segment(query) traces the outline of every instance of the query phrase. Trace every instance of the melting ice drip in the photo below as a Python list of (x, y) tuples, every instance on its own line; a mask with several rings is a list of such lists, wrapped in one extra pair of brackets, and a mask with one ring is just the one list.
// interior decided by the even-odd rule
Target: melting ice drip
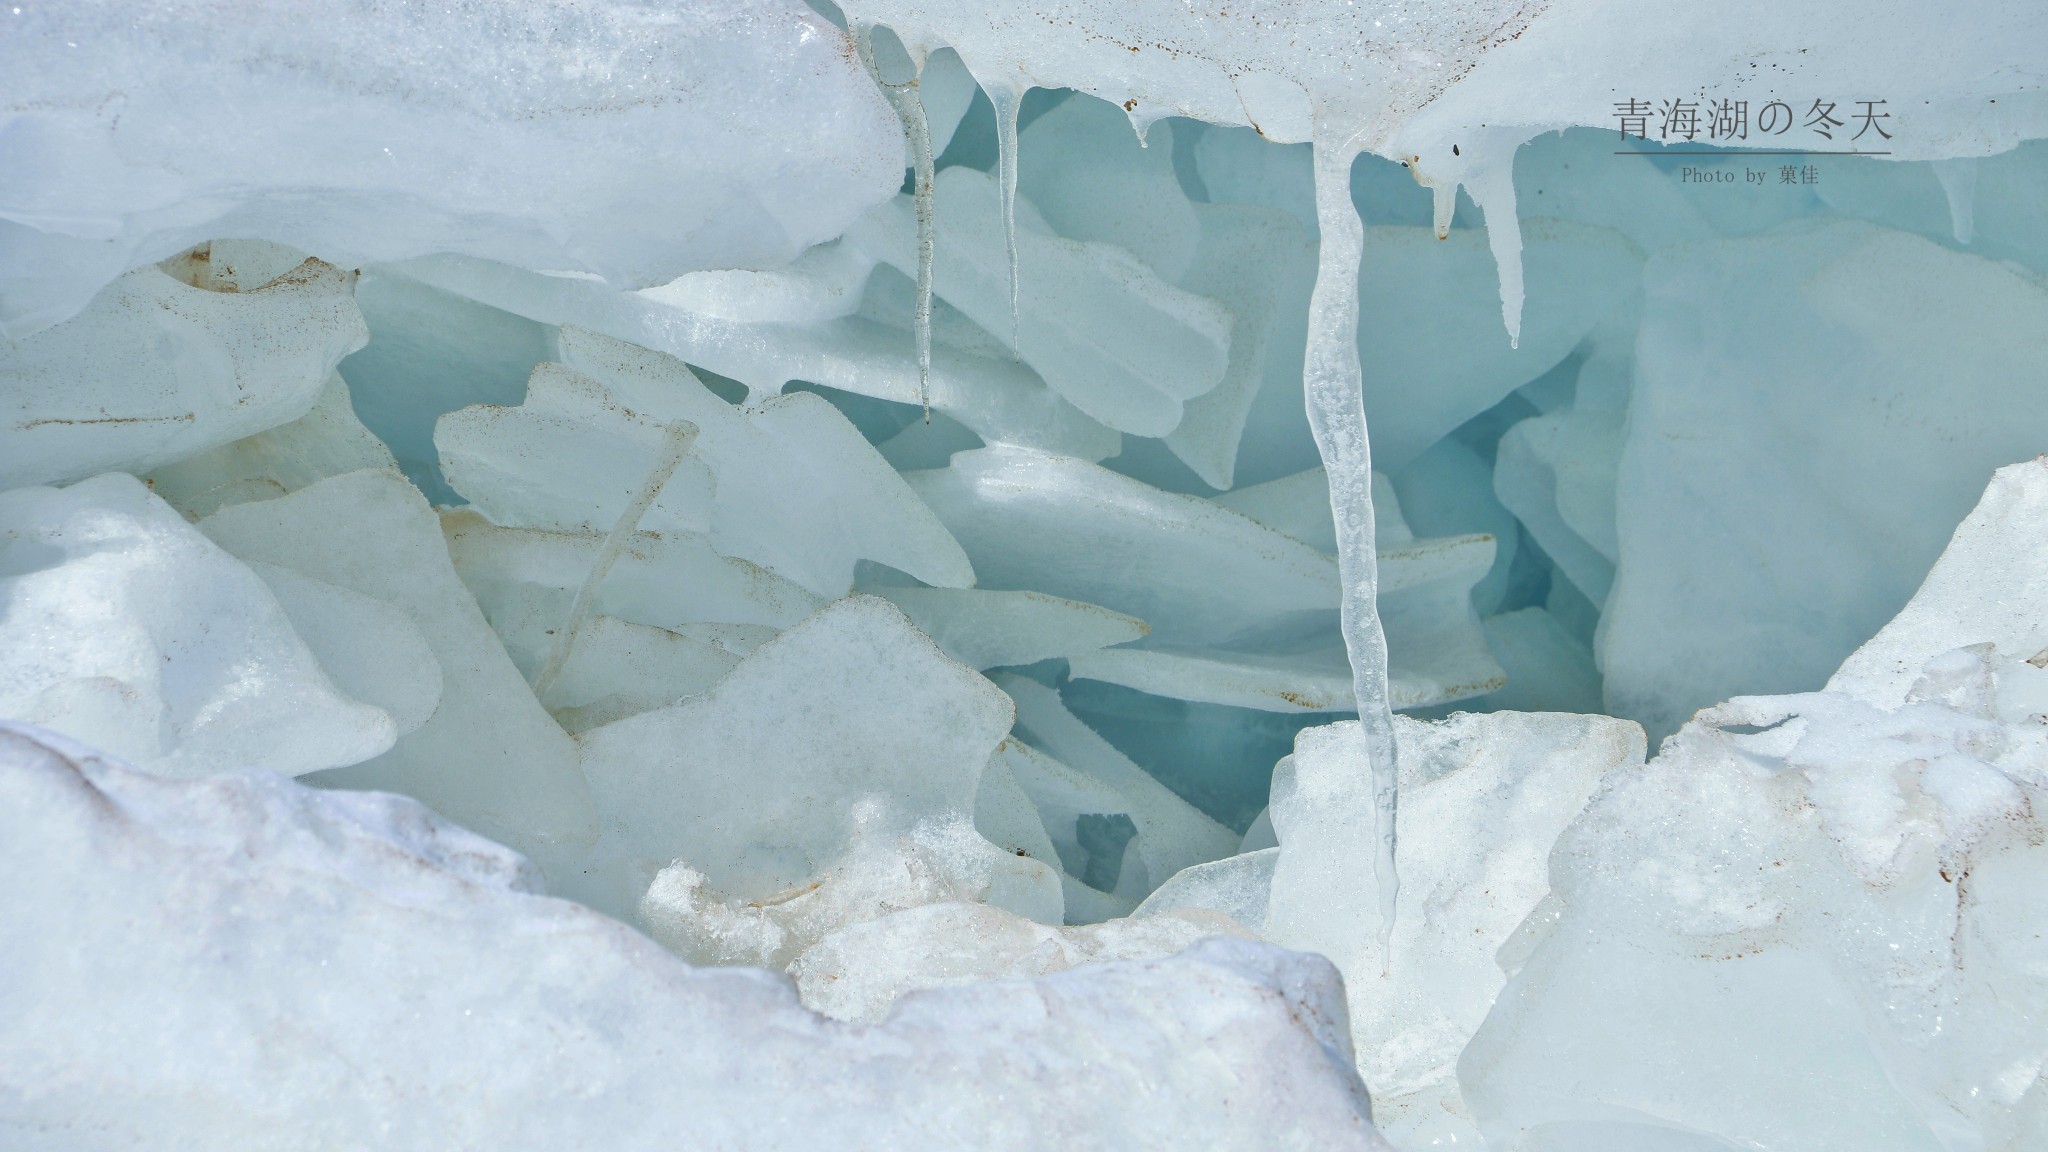
[(1342, 586), (1340, 616), (1372, 778), (1375, 867), (1381, 913), (1380, 946), (1383, 965), (1389, 963), (1399, 884), (1396, 864), (1398, 793), (1397, 751), (1388, 688), (1388, 655), (1384, 631), (1377, 610), (1378, 580), (1370, 447), (1362, 398), (1362, 369), (1357, 344), (1359, 270), (1363, 252), (1363, 225), (1350, 194), (1350, 170), (1359, 148), (1354, 144), (1341, 144), (1320, 130), (1313, 144), (1315, 201), (1320, 234), (1317, 274), (1309, 308), (1304, 390), (1310, 426), (1328, 474)]

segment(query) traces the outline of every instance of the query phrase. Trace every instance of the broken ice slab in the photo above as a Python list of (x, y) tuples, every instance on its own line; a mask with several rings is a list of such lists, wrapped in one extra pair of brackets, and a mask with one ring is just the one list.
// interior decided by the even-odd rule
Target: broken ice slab
[(1030, 591), (994, 591), (982, 589), (935, 589), (904, 587), (876, 587), (868, 590), (894, 603), (951, 657), (978, 670), (1035, 663), (1049, 659), (1071, 656), (1141, 639), (1150, 628), (1141, 620), (1089, 604)]
[(1993, 468), (2037, 455), (2048, 442), (2048, 289), (2008, 266), (1857, 221), (1795, 224), (1756, 239), (1722, 241), (1651, 261), (1619, 479), (1620, 577), (1603, 614), (1600, 653), (1608, 706), (1662, 737), (1698, 708), (1736, 693), (1811, 690), (1906, 602)]
[(1265, 626), (1285, 625), (1307, 615), (1335, 615), (1338, 593), (1335, 561), (1314, 548), (1200, 498), (1168, 493), (1086, 462), (1011, 448), (989, 448), (955, 455), (950, 468), (910, 473), (906, 478), (972, 557), (982, 588), (1037, 590), (1125, 612), (1152, 625), (1151, 642), (1196, 645), (1213, 644)]
[(1857, 648), (1828, 681), (1827, 691), (1852, 694), (1887, 710), (1901, 704), (1929, 661), (1958, 646), (1992, 643), (1999, 652), (2036, 662), (2048, 647), (2048, 617), (2038, 609), (2048, 603), (2048, 563), (2043, 562), (2044, 527), (2048, 527), (2048, 459), (2040, 457), (1998, 470), (1971, 513), (1960, 524), (1918, 590), (1904, 608), (1874, 636)]
[[(639, 934), (571, 902), (539, 897), (527, 862), (396, 797), (304, 789), (263, 772), (190, 783), (150, 780), (59, 737), (0, 732), (0, 869), (23, 890), (0, 925), (0, 952), (16, 958), (0, 1018), (0, 1052), (31, 1052), (9, 1120), (51, 1132), (90, 1126), (132, 1142), (253, 1148), (275, 1138), (279, 1121), (315, 1125), (347, 1147), (390, 1146), (389, 1116), (407, 1117), (404, 1143), (559, 1147), (669, 1139), (773, 1150), (884, 1145), (1026, 1152), (1052, 1131), (1118, 1132), (1145, 1146), (1265, 1150), (1279, 1131), (1314, 1148), (1385, 1152), (1346, 1054), (1341, 991), (1328, 962), (1237, 939), (1202, 943), (1172, 959), (1093, 965), (1034, 981), (928, 991), (871, 1028), (844, 1028), (801, 1008), (787, 980), (755, 970), (690, 968)], [(282, 1059), (302, 1090), (281, 1102), (276, 1071)], [(592, 1068), (607, 1069), (604, 1092), (581, 1091)], [(259, 995), (276, 1016), (248, 1010)]]
[[(632, 623), (697, 636), (740, 655), (776, 632), (800, 621), (824, 605), (819, 597), (748, 561), (718, 555), (703, 535), (672, 531), (638, 533), (627, 545), (595, 596), (595, 611)], [(553, 631), (567, 622), (575, 595), (601, 551), (604, 536), (597, 532), (560, 532), (496, 526), (472, 509), (452, 509), (440, 514), (441, 526), (452, 563), (524, 676), (534, 676), (547, 658)], [(690, 627), (704, 624), (725, 626), (713, 629)]]
[[(1756, 1144), (1825, 1149), (1984, 1147), (2019, 1150), (2039, 1144), (2042, 1040), (2032, 1021), (2048, 1006), (2038, 894), (2048, 877), (2038, 799), (2043, 780), (2040, 727), (2048, 675), (2030, 663), (2048, 604), (2038, 552), (2048, 521), (2048, 468), (2037, 460), (2000, 469), (1905, 612), (1842, 666), (1825, 692), (1735, 699), (1698, 713), (1646, 766), (1616, 774), (1559, 842), (1550, 860), (1557, 896), (1504, 963), (1511, 978), (1458, 1064), (1463, 1095), (1487, 1135), (1530, 1131), (1644, 1147)], [(1638, 1107), (1657, 1100), (1654, 1124)]]
[[(84, 311), (53, 328), (0, 344), (0, 488), (75, 480), (114, 469), (142, 473), (301, 418), (315, 404), (337, 363), (369, 338), (351, 294), (355, 274), (307, 259), (272, 281), (239, 289), (198, 287), (153, 264), (130, 271), (101, 292)], [(206, 269), (206, 259), (186, 260), (184, 270)]]
[(1187, 402), (1181, 423), (1163, 438), (1167, 446), (1209, 486), (1226, 490), (1232, 486), (1253, 408), (1264, 394), (1283, 399), (1297, 389), (1303, 352), (1294, 336), (1296, 322), (1303, 323), (1315, 266), (1314, 245), (1294, 219), (1277, 210), (1241, 205), (1196, 204), (1202, 234), (1193, 265), (1179, 282), (1180, 286), (1221, 302), (1232, 314), (1230, 355), (1223, 380), (1216, 388)]
[(1330, 955), (1346, 973), (1356, 1051), (1384, 1124), (1420, 1139), (1454, 1131), (1461, 1141), (1475, 1138), (1470, 1119), (1459, 1120), (1457, 1060), (1505, 979), (1494, 955), (1549, 891), (1550, 848), (1607, 774), (1642, 765), (1645, 749), (1642, 731), (1630, 722), (1609, 717), (1503, 713), (1457, 715), (1441, 723), (1395, 719), (1403, 779), (1399, 845), (1403, 898), (1393, 932), (1391, 959), (1383, 954), (1369, 855), (1359, 850), (1360, 828), (1369, 827), (1372, 801), (1358, 725), (1349, 721), (1302, 732), (1293, 755), (1276, 768), (1271, 817), (1280, 842), (1264, 930), (1265, 938)]
[[(1016, 703), (1018, 736), (1029, 745), (1042, 749), (1067, 766), (1115, 790), (1135, 830), (1116, 875), (1115, 890), (1130, 899), (1137, 900), (1184, 867), (1233, 854), (1240, 838), (1190, 804), (1134, 763), (1066, 709), (1055, 690), (1015, 673), (996, 673), (996, 682)], [(1046, 815), (1047, 832), (1053, 832), (1057, 817)], [(1076, 841), (1081, 848), (1083, 835), (1077, 818)], [(1019, 781), (1029, 791), (1031, 787), (1020, 774)]]
[[(115, 473), (80, 481), (66, 488), (22, 487), (0, 496), (0, 717), (32, 723), (111, 750), (153, 773), (191, 778), (257, 766), (295, 775), (364, 761), (392, 747), (398, 725), (385, 710), (342, 694), (296, 628), (286, 598), (309, 625), (325, 614), (312, 590), (291, 589), (276, 595), (250, 567), (220, 548), (131, 476)], [(395, 649), (394, 663), (411, 654)]]
[[(1181, 423), (1183, 402), (1212, 390), (1222, 380), (1228, 357), (1230, 315), (1220, 304), (1174, 287), (1122, 248), (1061, 238), (1021, 204), (1017, 237), (1020, 248), (1019, 357), (1068, 401), (1108, 427), (1141, 435), (1164, 436)], [(938, 173), (937, 209), (942, 225), (936, 252), (936, 293), (988, 332), (1006, 335), (1011, 330), (1008, 267), (997, 187), (992, 177), (969, 168), (953, 167)], [(851, 227), (845, 240), (907, 275), (914, 274), (916, 245), (910, 198), (900, 195)]]
[(957, 587), (974, 583), (969, 562), (941, 524), (849, 422), (827, 402), (807, 392), (778, 396), (745, 410), (735, 408), (706, 389), (680, 360), (576, 329), (565, 329), (559, 339), (562, 362), (535, 369), (525, 402), (517, 408), (477, 406), (441, 417), (435, 435), (448, 481), (496, 524), (563, 531), (608, 530), (649, 473), (669, 424), (684, 419), (701, 429), (691, 452), (641, 521), (645, 531), (704, 531), (721, 554), (750, 560), (824, 597), (841, 595), (851, 588), (855, 563), (863, 558), (888, 564), (932, 584)]
[(656, 938), (692, 964), (789, 969), (814, 946), (831, 935), (912, 908), (936, 904), (986, 904), (1030, 921), (1058, 925), (1065, 911), (1055, 869), (1044, 862), (998, 849), (957, 816), (923, 820), (906, 827), (891, 827), (882, 806), (869, 801), (854, 807), (854, 833), (841, 856), (806, 882), (757, 900), (731, 896), (710, 884), (703, 874), (679, 859), (657, 873), (636, 907), (639, 921)]
[(702, 875), (719, 898), (752, 902), (806, 884), (839, 862), (856, 840), (856, 808), (876, 808), (863, 826), (872, 838), (903, 833), (921, 821), (970, 820), (981, 769), (1009, 730), (1012, 703), (988, 681), (947, 658), (891, 604), (859, 595), (835, 603), (753, 651), (708, 692), (585, 732), (579, 739), (582, 761), (601, 810), (612, 863), (591, 879), (586, 899), (602, 909), (631, 910), (661, 868), (678, 859)]
[(232, 554), (252, 562), (264, 562), (386, 603), (413, 621), (440, 665), (442, 696), (432, 718), (376, 759), (321, 777), (323, 785), (392, 790), (423, 800), (443, 814), (541, 856), (553, 845), (587, 843), (597, 830), (595, 809), (577, 766), (573, 742), (541, 708), (453, 568), (435, 513), (412, 485), (394, 471), (362, 471), (320, 481), (286, 497), (226, 507), (201, 523), (200, 529)]
[(808, 948), (789, 969), (805, 1005), (836, 1019), (872, 1024), (885, 1018), (902, 994), (985, 981), (1040, 977), (1082, 966), (1121, 960), (1149, 960), (1173, 955), (1202, 939), (1217, 936), (1249, 937), (1249, 932), (1221, 914), (1197, 909), (1069, 927), (1048, 926), (987, 905), (950, 901), (911, 908), (835, 931)]
[(1622, 236), (1606, 229), (1534, 217), (1521, 222), (1529, 288), (1519, 347), (1513, 347), (1501, 326), (1494, 261), (1484, 230), (1456, 230), (1441, 242), (1426, 228), (1370, 228), (1360, 279), (1359, 348), (1365, 363), (1364, 390), (1375, 467), (1395, 473), (1436, 441), (1563, 359), (1596, 325), (1637, 290), (1643, 254)]
[(1257, 934), (1265, 931), (1271, 882), (1279, 853), (1277, 846), (1245, 850), (1237, 855), (1184, 869), (1152, 892), (1132, 914), (1139, 917), (1155, 916), (1187, 909), (1205, 909), (1220, 913)]
[(918, 366), (911, 331), (913, 285), (904, 275), (838, 242), (816, 248), (789, 266), (772, 272), (695, 272), (663, 286), (625, 293), (596, 281), (450, 257), (433, 257), (384, 270), (385, 278), (418, 282), (536, 320), (599, 332), (671, 355), (745, 384), (755, 396), (773, 395), (795, 379), (909, 405), (928, 398), (934, 410), (957, 418), (987, 442), (1013, 443), (1093, 460), (1117, 453), (1119, 435), (1080, 411), (1013, 358), (1008, 348), (941, 301), (934, 304), (934, 356), (928, 396), (920, 398)]
[[(1100, 860), (1083, 841), (1079, 826), (1083, 817), (1128, 816), (1132, 804), (1119, 790), (1093, 776), (1070, 767), (1050, 755), (1012, 736), (1001, 742), (990, 763), (991, 772), (1000, 764), (1032, 807), (1068, 883), (1068, 922), (1077, 922), (1073, 887), (1091, 870), (1114, 866), (1120, 885), (1124, 861), (1139, 859), (1138, 837), (1123, 844), (1113, 860)], [(1144, 883), (1141, 869), (1131, 868), (1132, 887)], [(977, 822), (985, 801), (977, 799)], [(992, 795), (987, 802), (992, 807), (1000, 801)], [(986, 833), (994, 842), (1003, 843), (994, 833)]]
[(389, 449), (356, 418), (346, 383), (338, 372), (331, 372), (313, 408), (298, 419), (155, 470), (146, 477), (151, 489), (189, 517), (201, 518), (227, 505), (282, 496), (321, 479), (364, 469), (398, 467)]
[[(1495, 490), (1502, 504), (1514, 513), (1563, 576), (1596, 607), (1604, 604), (1615, 579), (1614, 563), (1564, 520), (1559, 509), (1563, 471), (1588, 463), (1584, 457), (1571, 453), (1565, 444), (1572, 428), (1565, 415), (1549, 415), (1529, 418), (1510, 428), (1500, 441), (1494, 474)], [(1606, 459), (1613, 463), (1619, 447), (1619, 435), (1606, 443)]]
[[(833, 236), (901, 182), (901, 136), (894, 118), (835, 30), (804, 8), (781, 4), (768, 13), (695, 8), (654, 19), (630, 5), (606, 4), (566, 12), (531, 3), (496, 7), (486, 19), (467, 7), (341, 12), (320, 3), (284, 3), (233, 13), (143, 9), (119, 18), (68, 6), (13, 15), (0, 66), (12, 82), (7, 220), (0, 228), (0, 331), (15, 338), (66, 318), (124, 270), (219, 236), (257, 236), (291, 244), (345, 267), (454, 251), (531, 267), (580, 269), (628, 288), (663, 282), (692, 269), (773, 265)], [(444, 82), (421, 86), (423, 44), (443, 47), (430, 71)]]
[(541, 702), (571, 735), (666, 705), (706, 690), (739, 663), (742, 656), (708, 638), (682, 634), (601, 614), (592, 616), (577, 632), (575, 646)]
[(1067, 866), (1066, 858), (1074, 847), (1071, 827), (1065, 829), (1069, 852), (1065, 853), (1053, 844), (1038, 806), (1020, 784), (1017, 773), (1011, 766), (1013, 759), (1044, 758), (1011, 738), (1004, 740), (985, 766), (976, 794), (973, 822), (975, 829), (992, 844), (1018, 855), (1043, 862), (1056, 870)]

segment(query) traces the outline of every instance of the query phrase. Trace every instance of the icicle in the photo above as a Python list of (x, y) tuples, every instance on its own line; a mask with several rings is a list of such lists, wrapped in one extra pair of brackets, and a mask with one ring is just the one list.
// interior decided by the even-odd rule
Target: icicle
[(1954, 239), (1960, 245), (1969, 246), (1972, 241), (1974, 229), (1974, 197), (1977, 181), (1978, 164), (1975, 158), (1933, 161), (1932, 168), (1947, 198)]
[(854, 33), (857, 52), (866, 70), (889, 101), (903, 125), (913, 155), (913, 193), (918, 234), (918, 264), (913, 328), (919, 367), (919, 399), (927, 425), (930, 421), (931, 305), (935, 241), (934, 202), (935, 172), (929, 127), (919, 89), (920, 68), (907, 83), (891, 84), (884, 80), (874, 55), (871, 25), (858, 26)]
[(1371, 774), (1376, 845), (1375, 863), (1381, 918), (1379, 938), (1383, 967), (1389, 965), (1398, 887), (1396, 868), (1398, 767), (1389, 694), (1387, 645), (1377, 610), (1377, 567), (1370, 450), (1361, 390), (1362, 373), (1358, 347), (1358, 279), (1365, 230), (1350, 195), (1350, 169), (1357, 150), (1339, 146), (1319, 131), (1313, 147), (1315, 199), (1320, 233), (1317, 276), (1310, 301), (1304, 383), (1309, 423), (1327, 471), (1338, 545), (1342, 595), (1339, 617), (1353, 672), (1354, 690)]
[(1024, 91), (1003, 85), (985, 86), (994, 106), (998, 130), (998, 172), (1001, 195), (1003, 224), (1009, 268), (1012, 323), (1012, 351), (1022, 355), (1019, 340), (1019, 264), (1015, 220), (1015, 201), (1018, 178), (1018, 118)]
[(1458, 185), (1454, 182), (1445, 185), (1439, 185), (1432, 188), (1434, 215), (1434, 227), (1436, 238), (1440, 240), (1447, 239), (1453, 221)]
[(543, 702), (570, 657), (576, 637), (592, 610), (596, 595), (627, 542), (638, 529), (640, 521), (687, 454), (700, 430), (694, 423), (680, 419), (667, 427), (660, 453), (642, 485), (621, 514), (604, 541), (599, 554), (574, 599), (567, 621), (555, 632), (547, 659), (533, 683), (534, 695)]
[(1520, 323), (1524, 302), (1522, 248), (1512, 171), (1514, 149), (1509, 147), (1505, 157), (1474, 169), (1466, 178), (1465, 184), (1484, 215), (1491, 250), (1496, 262), (1503, 317), (1512, 347), (1518, 347)]

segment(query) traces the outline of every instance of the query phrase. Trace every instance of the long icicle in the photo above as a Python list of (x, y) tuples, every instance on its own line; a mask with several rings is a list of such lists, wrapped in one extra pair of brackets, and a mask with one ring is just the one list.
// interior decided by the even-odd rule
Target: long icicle
[(914, 175), (913, 196), (917, 226), (918, 262), (913, 330), (919, 367), (919, 397), (926, 425), (930, 423), (931, 309), (935, 236), (935, 161), (932, 151), (928, 120), (922, 102), (918, 74), (904, 84), (890, 84), (883, 79), (873, 52), (872, 26), (862, 25), (855, 30), (856, 51), (871, 78), (882, 91), (901, 120), (912, 151)]
[(1021, 356), (1019, 313), (1020, 278), (1015, 213), (1015, 203), (1018, 178), (1018, 122), (1023, 92), (997, 84), (986, 89), (994, 107), (998, 133), (998, 172), (1002, 218), (1008, 262), (1012, 327), (1011, 350)]
[(1362, 373), (1357, 341), (1359, 307), (1357, 287), (1364, 240), (1363, 226), (1350, 194), (1350, 168), (1357, 151), (1318, 134), (1313, 146), (1315, 199), (1320, 233), (1317, 274), (1309, 309), (1304, 388), (1310, 425), (1328, 476), (1337, 539), (1342, 590), (1340, 621), (1353, 672), (1354, 690), (1370, 770), (1374, 804), (1375, 866), (1381, 916), (1379, 939), (1383, 970), (1391, 965), (1391, 942), (1399, 886), (1396, 868), (1398, 793), (1397, 753), (1388, 688), (1388, 658), (1385, 636), (1377, 611), (1376, 528), (1371, 496), (1371, 457), (1361, 390)]
[(591, 569), (577, 593), (567, 621), (555, 632), (547, 659), (533, 683), (534, 695), (543, 702), (571, 656), (576, 638), (592, 611), (595, 597), (626, 544), (637, 531), (642, 518), (677, 469), (698, 436), (698, 426), (688, 420), (678, 420), (668, 426), (655, 464), (608, 534)]

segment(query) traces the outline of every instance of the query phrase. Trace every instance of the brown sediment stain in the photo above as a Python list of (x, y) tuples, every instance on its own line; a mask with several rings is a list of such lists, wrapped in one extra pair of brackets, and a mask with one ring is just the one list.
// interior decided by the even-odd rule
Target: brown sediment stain
[(48, 425), (67, 426), (82, 426), (171, 423), (191, 423), (197, 418), (195, 413), (187, 413), (176, 416), (156, 417), (106, 417), (77, 419), (69, 418), (43, 418), (16, 424), (16, 430), (25, 431)]

